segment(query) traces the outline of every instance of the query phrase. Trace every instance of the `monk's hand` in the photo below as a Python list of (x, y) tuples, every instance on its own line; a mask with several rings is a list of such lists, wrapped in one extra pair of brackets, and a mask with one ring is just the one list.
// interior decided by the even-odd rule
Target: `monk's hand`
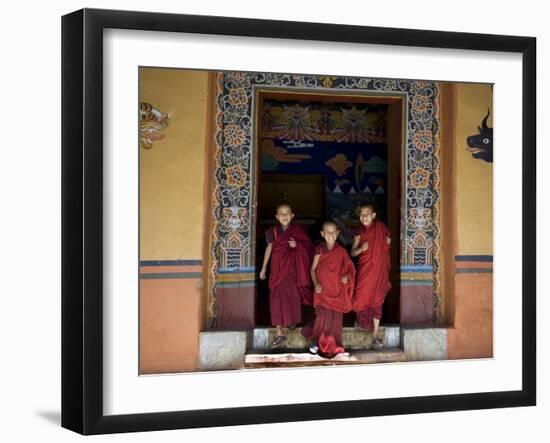
[(367, 251), (369, 247), (368, 242), (365, 242), (361, 247), (361, 252)]
[(261, 280), (265, 280), (266, 278), (266, 270), (264, 269), (263, 268), (260, 272), (259, 276)]
[(322, 291), (322, 285), (320, 283), (316, 283), (318, 284), (315, 284), (315, 290), (317, 293), (321, 293)]
[(348, 275), (343, 275), (341, 280), (343, 284), (347, 284), (348, 282)]
[(391, 243), (391, 237), (387, 236), (386, 239), (388, 245), (392, 244)]
[(292, 237), (288, 242), (289, 246), (292, 248), (296, 248), (296, 242)]

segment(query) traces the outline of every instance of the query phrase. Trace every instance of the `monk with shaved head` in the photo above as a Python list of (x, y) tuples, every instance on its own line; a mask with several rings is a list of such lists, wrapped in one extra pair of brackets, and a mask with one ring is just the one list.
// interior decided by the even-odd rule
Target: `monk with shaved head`
[(312, 305), (312, 292), (309, 272), (313, 254), (314, 246), (306, 232), (301, 226), (291, 223), (295, 216), (289, 204), (280, 204), (276, 209), (277, 225), (266, 231), (267, 246), (259, 279), (266, 279), (267, 266), (271, 258), (269, 271), (270, 307), (271, 322), (276, 328), (276, 335), (270, 347), (275, 347), (283, 345), (287, 339), (283, 332), (283, 328), (293, 329), (301, 320), (301, 304)]
[(324, 241), (316, 248), (311, 269), (311, 276), (315, 289), (314, 293), (315, 321), (313, 326), (309, 325), (303, 328), (302, 334), (311, 341), (310, 352), (315, 354), (320, 353), (323, 357), (331, 358), (344, 352), (342, 337), (343, 314), (351, 311), (355, 279), (355, 267), (346, 250), (337, 241), (339, 230), (337, 224), (333, 221), (325, 221), (322, 226), (321, 235)]
[(358, 256), (358, 264), (356, 285), (354, 297), (353, 309), (356, 313), (358, 325), (362, 328), (373, 331), (373, 347), (379, 347), (383, 346), (383, 339), (377, 336), (382, 312), (382, 308), (385, 298), (391, 287), (389, 276), (390, 264), (389, 249), (391, 241), (390, 234), (384, 223), (377, 220), (375, 207), (371, 204), (363, 204), (358, 209), (358, 214), (362, 226), (355, 236), (351, 252), (351, 256)]

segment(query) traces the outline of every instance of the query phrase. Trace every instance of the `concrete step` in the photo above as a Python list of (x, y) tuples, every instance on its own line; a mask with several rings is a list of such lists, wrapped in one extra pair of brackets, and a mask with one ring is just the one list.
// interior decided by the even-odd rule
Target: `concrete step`
[[(372, 349), (372, 342), (373, 336), (372, 332), (351, 327), (344, 327), (342, 337), (345, 350), (363, 350)], [(256, 327), (251, 333), (248, 344), (248, 349), (269, 349), (276, 332), (276, 328), (264, 328)], [(277, 348), (290, 350), (299, 349), (307, 349), (309, 345), (308, 341), (301, 335), (301, 328), (296, 328), (294, 331), (286, 330), (283, 331), (288, 340)], [(399, 325), (386, 325), (379, 328), (379, 334), (384, 337), (384, 344), (386, 348), (395, 348), (400, 346), (400, 329)]]
[(280, 367), (325, 366), (345, 365), (354, 364), (363, 364), (401, 362), (407, 360), (404, 351), (399, 348), (387, 348), (379, 350), (369, 350), (353, 351), (338, 355), (332, 359), (324, 358), (318, 355), (313, 355), (307, 352), (278, 352), (262, 353), (251, 351), (245, 355), (244, 368), (269, 368)]

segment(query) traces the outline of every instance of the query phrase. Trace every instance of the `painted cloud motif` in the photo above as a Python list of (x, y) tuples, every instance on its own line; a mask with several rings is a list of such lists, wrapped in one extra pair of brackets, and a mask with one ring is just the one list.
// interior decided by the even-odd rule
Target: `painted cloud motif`
[(379, 157), (373, 156), (366, 162), (365, 162), (363, 167), (363, 171), (369, 173), (386, 173), (387, 169), (387, 165), (386, 161), (381, 160)]
[(328, 160), (326, 163), (327, 166), (331, 167), (338, 176), (342, 176), (346, 174), (347, 169), (354, 165), (351, 163), (344, 154), (337, 154), (336, 156)]
[(262, 156), (262, 168), (270, 170), (276, 170), (279, 163), (299, 163), (312, 157), (310, 155), (302, 154), (289, 154), (287, 149), (280, 147), (274, 145), (273, 140), (269, 139), (264, 139), (261, 146)]

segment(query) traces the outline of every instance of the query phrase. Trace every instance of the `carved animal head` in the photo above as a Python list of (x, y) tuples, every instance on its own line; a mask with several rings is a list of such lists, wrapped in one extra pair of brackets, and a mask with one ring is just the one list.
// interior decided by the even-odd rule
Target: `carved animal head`
[(149, 103), (142, 102), (140, 105), (140, 146), (145, 149), (151, 149), (154, 142), (163, 138), (164, 136), (164, 132), (170, 121), (167, 113), (164, 113), (155, 108)]
[(490, 114), (489, 109), (487, 114), (478, 128), (479, 133), (478, 134), (467, 137), (467, 148), (471, 153), (474, 159), (480, 159), (492, 163), (493, 161), (493, 128), (489, 128), (487, 125), (487, 120)]

